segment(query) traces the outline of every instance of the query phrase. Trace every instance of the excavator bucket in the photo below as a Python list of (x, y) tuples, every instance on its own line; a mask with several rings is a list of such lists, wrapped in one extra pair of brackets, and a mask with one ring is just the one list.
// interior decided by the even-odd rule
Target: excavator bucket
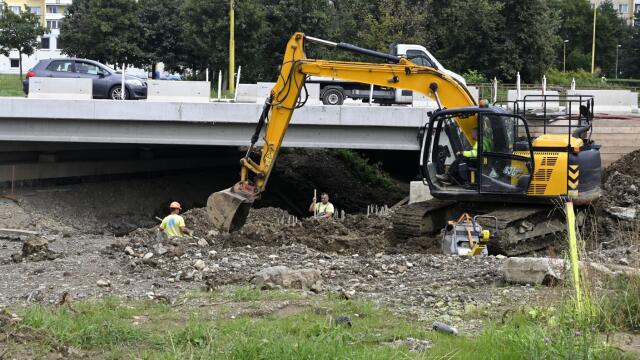
[(242, 196), (231, 191), (231, 189), (226, 189), (210, 195), (207, 201), (207, 212), (209, 219), (215, 227), (224, 232), (232, 232), (241, 228), (245, 223), (253, 202)]

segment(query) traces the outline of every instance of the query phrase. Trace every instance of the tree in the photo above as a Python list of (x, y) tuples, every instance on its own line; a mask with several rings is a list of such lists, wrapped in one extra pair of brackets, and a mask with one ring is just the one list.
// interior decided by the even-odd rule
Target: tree
[(129, 0), (74, 0), (72, 4), (68, 7), (65, 19), (62, 23), (59, 38), (63, 45), (63, 53), (72, 56), (88, 58), (109, 64), (126, 63), (141, 67), (147, 65), (143, 51), (139, 48), (143, 31), (138, 15), (138, 2)]
[(46, 30), (41, 24), (39, 17), (31, 12), (27, 8), (21, 10), (20, 14), (16, 14), (9, 10), (5, 2), (2, 14), (0, 17), (0, 54), (9, 56), (11, 50), (17, 50), (19, 55), (19, 69), (21, 79), (23, 74), (22, 61), (22, 55), (31, 56), (40, 45), (38, 37), (43, 36)]
[(504, 20), (502, 13), (503, 4), (492, 0), (462, 0), (454, 2), (442, 0), (434, 0), (429, 10), (430, 20), (427, 26), (429, 30), (427, 36), (434, 39), (431, 51), (445, 67), (462, 74), (468, 70), (476, 70), (488, 77), (501, 77), (505, 74), (496, 70), (495, 66), (502, 54), (498, 52), (498, 46), (500, 46), (499, 29)]
[(499, 29), (500, 35), (500, 41), (492, 51), (496, 51), (499, 56), (496, 60), (495, 71), (504, 78), (513, 81), (516, 77), (516, 72), (519, 70), (524, 81), (533, 82), (540, 80), (545, 71), (553, 65), (559, 40), (557, 33), (559, 25), (559, 20), (554, 12), (550, 9), (546, 0), (503, 0), (502, 14), (504, 21)]
[[(631, 29), (631, 35), (626, 40), (622, 42), (622, 46), (619, 51), (619, 67), (620, 77), (640, 79), (640, 61), (637, 60), (640, 59), (640, 27), (635, 27)], [(636, 15), (636, 19), (640, 19), (640, 11)]]
[[(558, 45), (556, 67), (562, 68), (562, 41), (565, 39), (570, 40), (567, 44), (567, 70), (582, 70), (591, 71), (591, 63), (593, 20), (593, 9), (587, 0), (551, 0), (551, 7), (559, 14), (560, 22)], [(618, 44), (624, 45), (630, 40), (633, 29), (626, 24), (625, 20), (620, 18), (610, 1), (606, 1), (598, 7), (596, 26), (596, 52), (595, 65), (602, 70), (603, 74), (609, 77), (615, 77), (615, 64), (616, 48)]]
[(185, 61), (185, 42), (181, 20), (179, 15), (185, 0), (139, 0), (139, 17), (142, 30), (140, 48), (143, 53), (143, 58), (153, 67), (154, 63), (163, 62), (166, 69), (173, 70), (180, 70)]

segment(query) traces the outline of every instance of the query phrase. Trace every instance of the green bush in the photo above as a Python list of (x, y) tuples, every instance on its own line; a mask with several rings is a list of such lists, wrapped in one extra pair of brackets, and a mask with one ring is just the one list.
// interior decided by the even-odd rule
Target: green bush
[(570, 86), (573, 78), (576, 82), (576, 86), (606, 86), (608, 81), (604, 81), (596, 74), (592, 74), (589, 72), (582, 70), (563, 72), (561, 70), (551, 69), (546, 72), (547, 82), (550, 85), (555, 85)]
[(462, 74), (463, 78), (465, 79), (468, 84), (478, 84), (485, 83), (489, 82), (485, 75), (476, 70), (467, 70), (466, 72)]
[(387, 188), (391, 187), (393, 183), (388, 175), (380, 169), (380, 163), (372, 164), (369, 163), (369, 159), (359, 153), (346, 149), (337, 149), (336, 154), (347, 166), (355, 177), (361, 181), (369, 185)]

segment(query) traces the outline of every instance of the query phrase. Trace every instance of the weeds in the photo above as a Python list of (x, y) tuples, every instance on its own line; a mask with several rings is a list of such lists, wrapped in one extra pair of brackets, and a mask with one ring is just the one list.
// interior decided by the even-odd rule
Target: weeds
[(387, 188), (391, 187), (393, 183), (390, 177), (380, 169), (380, 163), (370, 164), (368, 158), (354, 151), (346, 149), (338, 149), (334, 151), (340, 159), (345, 163), (357, 179), (369, 185)]
[(629, 331), (640, 331), (640, 276), (626, 275), (617, 275), (610, 283), (610, 287), (598, 300), (597, 328), (603, 331), (608, 332), (624, 330)]
[(15, 74), (0, 74), (0, 96), (24, 96), (22, 88), (22, 84), (19, 75)]

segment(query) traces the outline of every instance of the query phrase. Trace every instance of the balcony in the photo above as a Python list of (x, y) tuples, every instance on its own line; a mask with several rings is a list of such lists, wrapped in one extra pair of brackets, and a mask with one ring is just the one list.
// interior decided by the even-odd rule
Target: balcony
[(72, 4), (72, 0), (45, 0), (45, 5), (61, 5), (65, 6), (70, 5)]
[(64, 14), (62, 13), (47, 13), (45, 17), (47, 21), (48, 20), (59, 20), (64, 18)]

